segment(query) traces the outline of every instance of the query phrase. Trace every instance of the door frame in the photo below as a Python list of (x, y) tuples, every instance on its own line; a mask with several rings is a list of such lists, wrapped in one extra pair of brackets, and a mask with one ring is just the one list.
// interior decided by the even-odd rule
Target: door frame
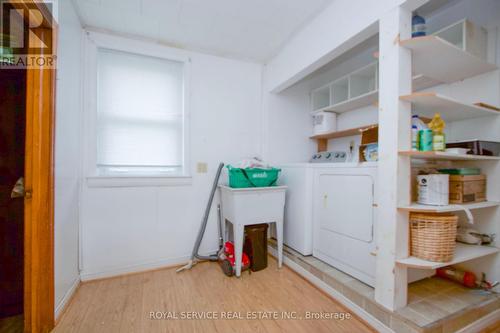
[[(55, 321), (54, 302), (55, 295), (54, 264), (54, 152), (55, 116), (55, 91), (56, 73), (55, 68), (41, 66), (27, 68), (26, 93), (26, 138), (25, 157), (24, 240), (24, 332), (49, 332), (53, 329)], [(31, 28), (44, 43), (53, 47), (52, 54), (56, 54), (57, 26), (50, 10), (42, 2), (35, 0), (16, 0), (16, 4), (19, 8), (27, 10), (36, 6), (44, 18), (43, 23), (35, 30)], [(42, 49), (37, 56), (45, 56), (50, 55)], [(29, 15), (24, 15), (25, 25), (29, 25)]]

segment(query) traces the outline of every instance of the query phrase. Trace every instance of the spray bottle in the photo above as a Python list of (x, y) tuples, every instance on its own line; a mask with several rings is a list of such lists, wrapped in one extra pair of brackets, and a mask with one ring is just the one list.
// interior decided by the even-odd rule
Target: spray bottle
[(433, 118), (431, 122), (429, 123), (429, 127), (432, 131), (433, 136), (432, 141), (432, 150), (437, 151), (445, 151), (446, 147), (446, 143), (444, 131), (445, 125), (446, 125), (444, 121), (441, 117), (439, 113), (436, 113)]

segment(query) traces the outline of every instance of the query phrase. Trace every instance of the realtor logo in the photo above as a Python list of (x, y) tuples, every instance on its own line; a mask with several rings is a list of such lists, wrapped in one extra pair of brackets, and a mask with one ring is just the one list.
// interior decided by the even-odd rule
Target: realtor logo
[(49, 1), (33, 0), (29, 1), (15, 0), (0, 0), (0, 69), (39, 68), (54, 68), (56, 63), (55, 58), (53, 41), (54, 34), (53, 3)]

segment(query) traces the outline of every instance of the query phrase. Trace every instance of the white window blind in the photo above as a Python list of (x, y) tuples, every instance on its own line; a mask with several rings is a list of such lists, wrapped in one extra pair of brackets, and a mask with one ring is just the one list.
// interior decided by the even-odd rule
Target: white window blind
[(183, 63), (164, 59), (105, 49), (98, 49), (97, 119), (97, 167), (101, 173), (182, 173), (184, 158), (184, 92)]

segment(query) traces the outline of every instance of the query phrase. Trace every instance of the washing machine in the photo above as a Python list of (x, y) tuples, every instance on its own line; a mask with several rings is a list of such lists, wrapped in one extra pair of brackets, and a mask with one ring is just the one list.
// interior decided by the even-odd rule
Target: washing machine
[(314, 165), (309, 163), (295, 163), (291, 164), (280, 165), (281, 172), (279, 178), (279, 185), (287, 185), (284, 220), (283, 232), (284, 236), (284, 244), (305, 256), (313, 255), (313, 187)]
[(374, 286), (376, 265), (375, 244), (377, 209), (377, 167), (372, 165), (346, 163), (315, 167), (313, 186), (313, 255), (323, 261), (369, 285)]

